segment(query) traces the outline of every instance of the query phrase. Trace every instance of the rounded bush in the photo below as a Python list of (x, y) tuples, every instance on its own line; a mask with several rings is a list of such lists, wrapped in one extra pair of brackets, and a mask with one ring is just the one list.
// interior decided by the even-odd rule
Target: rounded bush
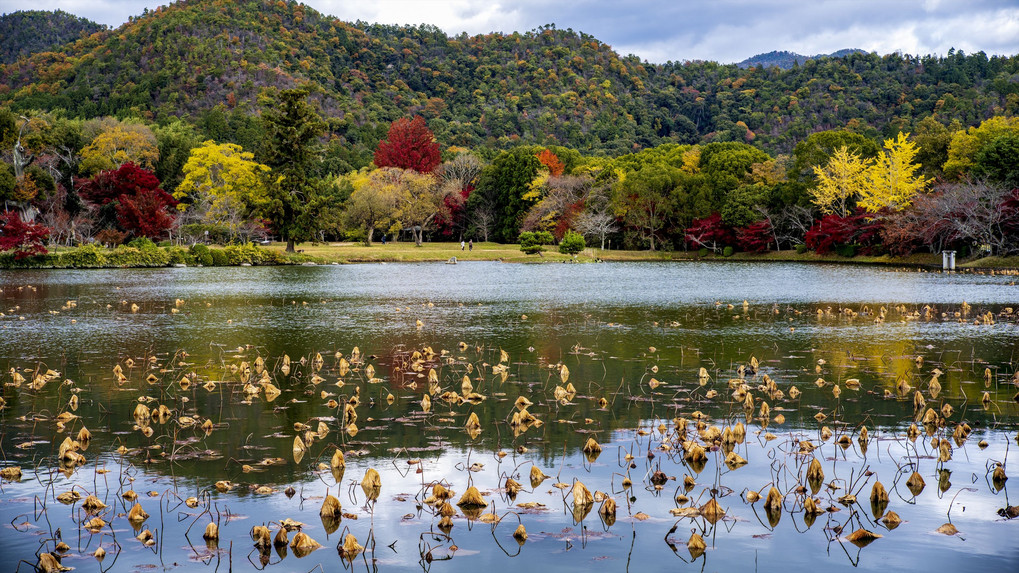
[(572, 231), (567, 231), (564, 236), (559, 245), (559, 252), (564, 254), (575, 255), (579, 253), (585, 248), (586, 244), (583, 236), (579, 233)]
[(87, 244), (61, 254), (59, 263), (63, 266), (78, 268), (95, 267), (103, 267), (106, 263), (105, 249), (95, 244)]
[(191, 257), (195, 264), (199, 264), (205, 266), (212, 266), (214, 263), (210, 248), (203, 244), (194, 244), (190, 249)]
[(214, 248), (209, 250), (211, 261), (212, 266), (229, 266), (230, 264), (229, 259), (223, 249)]

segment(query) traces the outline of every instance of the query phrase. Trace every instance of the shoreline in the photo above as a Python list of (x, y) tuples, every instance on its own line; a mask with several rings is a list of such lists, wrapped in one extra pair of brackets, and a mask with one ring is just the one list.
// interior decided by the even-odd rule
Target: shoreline
[[(305, 244), (294, 253), (285, 253), (285, 245), (277, 243), (268, 246), (244, 249), (250, 256), (242, 260), (233, 259), (225, 264), (208, 265), (180, 258), (179, 254), (187, 250), (181, 247), (159, 248), (162, 252), (175, 254), (172, 260), (119, 260), (113, 256), (85, 264), (66, 255), (76, 252), (71, 248), (58, 248), (48, 254), (24, 262), (11, 260), (0, 268), (4, 270), (147, 268), (224, 266), (267, 266), (426, 262), (447, 263), (454, 257), (457, 263), (483, 261), (526, 264), (620, 262), (787, 262), (813, 264), (863, 265), (942, 271), (940, 254), (923, 253), (900, 257), (886, 255), (845, 257), (835, 254), (821, 255), (811, 252), (799, 253), (794, 250), (759, 253), (734, 253), (728, 257), (717, 254), (702, 256), (696, 251), (634, 251), (587, 248), (575, 257), (550, 250), (537, 255), (524, 255), (515, 244), (478, 243), (472, 251), (461, 251), (458, 243), (425, 243), (420, 248), (411, 243), (390, 243), (384, 244), (377, 243), (370, 246), (354, 243)], [(1019, 275), (1019, 257), (985, 257), (957, 263), (956, 272), (984, 272)], [(110, 255), (126, 252), (122, 247), (103, 251)]]

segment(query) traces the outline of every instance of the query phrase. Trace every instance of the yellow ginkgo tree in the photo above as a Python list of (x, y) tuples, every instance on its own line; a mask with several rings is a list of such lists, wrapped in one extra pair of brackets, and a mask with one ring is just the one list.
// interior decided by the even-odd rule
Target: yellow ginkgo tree
[(918, 150), (917, 144), (908, 140), (908, 135), (900, 132), (896, 138), (884, 140), (884, 149), (873, 165), (867, 169), (866, 184), (861, 187), (858, 205), (873, 213), (886, 208), (897, 211), (909, 205), (916, 194), (926, 191), (929, 180), (918, 172), (921, 166), (915, 160)]
[(848, 216), (850, 209), (850, 200), (861, 193), (868, 181), (868, 169), (873, 161), (869, 159), (862, 159), (856, 154), (849, 151), (845, 145), (836, 150), (824, 168), (814, 166), (814, 172), (817, 179), (817, 185), (809, 190), (813, 203), (824, 214), (833, 214), (843, 217)]
[(203, 223), (226, 227), (232, 235), (236, 234), (244, 224), (247, 211), (264, 199), (265, 191), (263, 173), (270, 171), (269, 167), (255, 161), (252, 153), (244, 151), (241, 146), (230, 143), (219, 143), (209, 140), (193, 150), (183, 168), (184, 178), (173, 196), (182, 202), (177, 207), (194, 213)]

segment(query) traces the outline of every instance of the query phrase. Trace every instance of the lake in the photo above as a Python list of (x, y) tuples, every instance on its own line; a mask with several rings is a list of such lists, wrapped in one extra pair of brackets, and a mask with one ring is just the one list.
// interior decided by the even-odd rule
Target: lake
[[(556, 570), (692, 568), (698, 570), (1011, 570), (1018, 561), (1015, 480), (1019, 427), (1016, 387), (1019, 293), (1013, 277), (987, 274), (947, 274), (858, 266), (738, 263), (471, 264), (372, 264), (343, 266), (29, 271), (0, 273), (0, 366), (2, 370), (0, 554), (3, 569), (29, 571), (44, 551), (61, 555), (61, 565), (85, 571), (187, 570), (208, 565), (218, 571), (403, 570), (470, 571), (542, 565)], [(254, 546), (252, 528), (265, 525), (274, 539), (286, 519), (285, 545)], [(210, 522), (218, 526), (218, 539), (202, 539)], [(376, 471), (380, 487), (361, 486)], [(349, 534), (363, 549), (343, 548)]]

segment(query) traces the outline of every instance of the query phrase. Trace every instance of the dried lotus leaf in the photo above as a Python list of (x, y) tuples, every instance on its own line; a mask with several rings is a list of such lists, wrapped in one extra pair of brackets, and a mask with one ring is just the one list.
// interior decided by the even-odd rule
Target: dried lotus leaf
[(725, 464), (730, 470), (734, 470), (740, 468), (748, 463), (746, 459), (745, 459), (734, 451), (732, 451), (725, 457)]
[(530, 472), (530, 481), (533, 489), (537, 487), (545, 480), (549, 478), (538, 466), (532, 465)]
[(695, 559), (703, 555), (707, 547), (705, 542), (702, 536), (695, 532), (692, 532), (690, 538), (687, 543), (688, 550), (692, 558)]
[(217, 524), (211, 521), (207, 526), (203, 534), (203, 538), (209, 541), (214, 541), (219, 539), (219, 529)]
[[(522, 485), (511, 478), (507, 476), (504, 486), (504, 488), (509, 496), (514, 496), (518, 494), (522, 489)], [(435, 495), (434, 490), (433, 491), (433, 495)]]
[(298, 558), (303, 557), (321, 547), (321, 544), (320, 544), (304, 532), (298, 532), (295, 536), (290, 545), (291, 549)]
[(907, 479), (906, 486), (914, 496), (918, 496), (922, 492), (925, 487), (925, 481), (919, 473), (915, 472)]
[(365, 549), (359, 544), (356, 538), (353, 534), (346, 534), (341, 550), (341, 555), (351, 561)]
[(129, 521), (137, 523), (142, 522), (149, 517), (149, 514), (142, 508), (141, 504), (136, 502), (128, 513), (128, 517)]
[(479, 490), (473, 486), (469, 486), (457, 503), (461, 508), (482, 508), (487, 506), (488, 504), (481, 495)]
[(589, 489), (579, 480), (574, 483), (572, 491), (575, 506), (585, 506), (593, 504), (593, 496)]
[(846, 537), (847, 541), (848, 541), (859, 547), (863, 547), (874, 541), (874, 540), (882, 537), (882, 535), (871, 532), (871, 531), (860, 528), (855, 531)]
[(83, 526), (86, 530), (93, 534), (97, 533), (104, 528), (107, 524), (102, 518), (98, 517), (94, 517), (87, 521)]
[(373, 468), (368, 468), (361, 483), (362, 487), (367, 488), (377, 488), (381, 487), (381, 477), (378, 471)]
[(945, 535), (952, 536), (958, 534), (958, 530), (952, 523), (946, 523), (937, 528), (936, 532)]
[(336, 497), (330, 494), (327, 494), (320, 509), (320, 517), (337, 517), (343, 514), (340, 502)]
[(709, 501), (699, 508), (700, 514), (704, 516), (709, 522), (713, 524), (722, 519), (726, 513), (718, 503), (716, 499), (713, 496)]
[(108, 506), (100, 500), (94, 495), (89, 495), (84, 501), (82, 506), (87, 512), (92, 513), (97, 513)]

